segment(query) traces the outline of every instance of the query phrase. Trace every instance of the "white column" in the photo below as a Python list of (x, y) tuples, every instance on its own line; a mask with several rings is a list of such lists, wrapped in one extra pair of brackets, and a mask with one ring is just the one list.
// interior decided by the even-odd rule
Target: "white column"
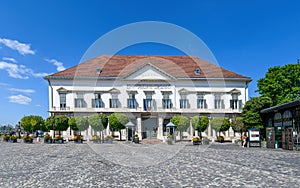
[(158, 126), (157, 135), (157, 139), (161, 139), (162, 141), (163, 137), (163, 117), (159, 116), (158, 119)]
[(212, 130), (210, 122), (209, 121), (208, 132), (208, 137), (211, 137), (212, 135)]
[(141, 118), (139, 115), (137, 118), (137, 122), (136, 120), (137, 124), (137, 130), (140, 141), (142, 138), (142, 129)]

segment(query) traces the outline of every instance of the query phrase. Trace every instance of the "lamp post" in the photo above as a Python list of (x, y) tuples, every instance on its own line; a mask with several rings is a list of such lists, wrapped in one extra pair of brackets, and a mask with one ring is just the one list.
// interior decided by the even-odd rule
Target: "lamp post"
[(21, 136), (21, 133), (20, 135), (21, 130), (20, 125), (20, 120), (18, 123), (18, 130), (17, 128), (18, 133), (18, 137), (20, 140)]
[(55, 119), (52, 119), (51, 122), (52, 122), (53, 132), (53, 140), (55, 137), (55, 132), (54, 127)]
[(175, 130), (176, 126), (170, 121), (166, 126), (169, 130), (169, 134), (173, 135), (172, 136), (172, 140), (173, 138), (174, 142), (176, 141), (175, 132)]

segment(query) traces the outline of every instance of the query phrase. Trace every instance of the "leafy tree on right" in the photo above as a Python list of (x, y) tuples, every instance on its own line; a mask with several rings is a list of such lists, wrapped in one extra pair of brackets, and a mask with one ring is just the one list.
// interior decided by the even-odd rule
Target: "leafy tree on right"
[(272, 105), (270, 106), (273, 106), (293, 101), (293, 100), (300, 99), (300, 65), (298, 64), (289, 64), (287, 65), (281, 66), (277, 66), (269, 68), (264, 78), (259, 79), (258, 82), (257, 86), (258, 88), (257, 92), (263, 96), (268, 97), (272, 99)]

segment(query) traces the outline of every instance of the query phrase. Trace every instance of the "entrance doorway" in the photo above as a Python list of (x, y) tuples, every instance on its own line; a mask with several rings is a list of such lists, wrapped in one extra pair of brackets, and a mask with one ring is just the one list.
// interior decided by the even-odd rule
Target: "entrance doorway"
[(142, 118), (142, 139), (152, 139), (157, 138), (157, 134), (158, 126), (157, 118)]

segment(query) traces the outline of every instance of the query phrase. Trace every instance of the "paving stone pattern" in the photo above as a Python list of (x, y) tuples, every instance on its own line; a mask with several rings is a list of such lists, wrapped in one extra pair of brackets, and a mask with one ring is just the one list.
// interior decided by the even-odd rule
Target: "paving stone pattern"
[(175, 187), (247, 187), (300, 187), (300, 152), (287, 151), (261, 148), (243, 148), (234, 144), (215, 144), (194, 146), (189, 143), (177, 143), (173, 145), (168, 145), (164, 143), (148, 144), (137, 144), (122, 142), (115, 142), (111, 144), (97, 144), (91, 143), (77, 144), (73, 143), (57, 144), (50, 144), (36, 143), (32, 144), (0, 142), (0, 187), (98, 187)]

